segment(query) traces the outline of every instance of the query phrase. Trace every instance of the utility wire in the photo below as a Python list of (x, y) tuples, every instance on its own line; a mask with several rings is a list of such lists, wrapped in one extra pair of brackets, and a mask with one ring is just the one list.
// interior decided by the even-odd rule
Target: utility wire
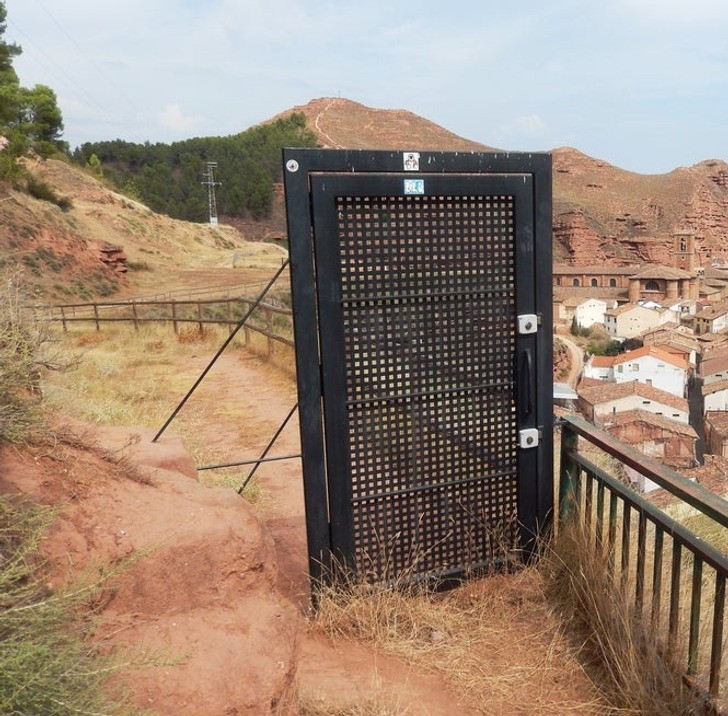
[[(14, 20), (9, 20), (8, 25), (25, 38), (28, 43), (32, 46), (34, 51), (32, 57), (48, 74), (52, 75), (55, 73), (38, 57), (41, 55), (61, 74), (70, 85), (83, 94), (87, 101), (94, 105), (108, 116), (114, 115), (107, 107), (103, 105), (82, 86), (57, 63), (43, 48), (36, 44), (24, 30)], [(23, 54), (28, 54), (24, 49)]]
[(96, 61), (86, 52), (69, 32), (40, 0), (36, 0), (36, 2), (56, 25), (71, 43), (77, 51), (97, 72), (104, 81), (118, 91), (132, 108), (138, 112), (142, 111), (130, 96), (125, 92), (124, 88), (120, 87), (111, 77), (104, 72)]

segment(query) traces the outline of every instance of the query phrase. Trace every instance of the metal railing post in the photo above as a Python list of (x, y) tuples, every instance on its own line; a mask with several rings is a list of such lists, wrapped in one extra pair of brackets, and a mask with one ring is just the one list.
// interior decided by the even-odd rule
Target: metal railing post
[(571, 458), (571, 454), (578, 450), (578, 434), (567, 424), (562, 424), (559, 481), (559, 523), (566, 521), (576, 504), (576, 497), (578, 493), (579, 467)]

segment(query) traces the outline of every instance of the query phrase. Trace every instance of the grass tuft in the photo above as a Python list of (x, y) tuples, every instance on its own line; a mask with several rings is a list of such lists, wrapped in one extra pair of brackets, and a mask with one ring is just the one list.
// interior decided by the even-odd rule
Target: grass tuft
[(94, 603), (98, 603), (105, 588), (104, 577), (84, 584), (77, 584), (53, 592), (36, 577), (39, 569), (37, 551), (40, 540), (56, 514), (53, 510), (36, 508), (3, 495), (0, 499), (0, 714), (129, 714), (118, 697), (110, 699), (105, 690), (106, 681), (118, 666), (113, 657), (101, 657), (85, 639), (91, 625), (88, 615)]
[[(569, 645), (545, 598), (542, 577), (537, 568), (527, 567), (514, 574), (496, 574), (466, 583), (448, 592), (438, 593), (424, 585), (390, 589), (383, 585), (348, 582), (343, 578), (332, 587), (322, 587), (313, 626), (335, 639), (363, 641), (381, 651), (399, 656), (420, 670), (441, 675), (462, 704), (476, 709), (488, 703), (491, 713), (558, 713), (599, 714), (606, 712), (577, 658), (577, 650)], [(564, 684), (564, 673), (570, 674), (569, 684)]]
[(570, 631), (583, 645), (582, 657), (607, 703), (622, 714), (671, 714), (694, 715), (711, 713), (704, 699), (686, 684), (682, 677), (683, 667), (673, 662), (661, 647), (644, 618), (632, 610), (624, 595), (611, 577), (606, 556), (593, 548), (582, 523), (573, 521), (565, 526), (544, 559), (543, 570), (546, 576), (547, 592), (564, 622), (570, 624)]

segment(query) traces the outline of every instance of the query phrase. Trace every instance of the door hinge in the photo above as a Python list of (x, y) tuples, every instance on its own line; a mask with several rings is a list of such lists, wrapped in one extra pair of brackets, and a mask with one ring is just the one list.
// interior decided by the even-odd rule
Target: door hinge
[(522, 314), (518, 316), (518, 333), (522, 335), (536, 333), (540, 324), (539, 317), (535, 314)]
[(537, 447), (539, 444), (540, 432), (538, 428), (531, 428), (529, 429), (524, 429), (519, 431), (519, 447), (524, 449)]

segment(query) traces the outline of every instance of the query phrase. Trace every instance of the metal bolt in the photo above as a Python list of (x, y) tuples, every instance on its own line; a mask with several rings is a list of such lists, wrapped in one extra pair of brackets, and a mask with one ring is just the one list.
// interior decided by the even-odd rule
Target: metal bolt
[(298, 162), (294, 159), (290, 159), (292, 160), (288, 160), (286, 164), (286, 168), (291, 172), (295, 172), (298, 170), (299, 166)]

